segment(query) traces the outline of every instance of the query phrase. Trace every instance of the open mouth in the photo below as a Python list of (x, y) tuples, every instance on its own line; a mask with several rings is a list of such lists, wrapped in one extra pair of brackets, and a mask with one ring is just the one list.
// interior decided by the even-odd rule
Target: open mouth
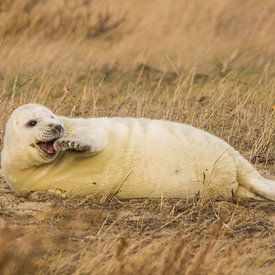
[(56, 140), (56, 139), (53, 140), (45, 142), (39, 141), (41, 142), (36, 143), (37, 145), (40, 149), (41, 150), (47, 155), (49, 156), (53, 156), (55, 155), (57, 151), (55, 150), (54, 145), (53, 145)]

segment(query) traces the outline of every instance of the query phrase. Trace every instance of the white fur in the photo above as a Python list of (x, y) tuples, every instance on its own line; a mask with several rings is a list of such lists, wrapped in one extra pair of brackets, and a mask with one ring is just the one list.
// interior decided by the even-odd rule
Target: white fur
[[(25, 194), (32, 191), (60, 189), (74, 195), (86, 195), (98, 193), (114, 193), (123, 198), (146, 197), (192, 198), (199, 192), (202, 197), (210, 198), (219, 196), (228, 199), (234, 195), (238, 197), (260, 198), (275, 200), (275, 182), (264, 178), (236, 151), (228, 144), (212, 134), (185, 124), (161, 120), (153, 120), (142, 118), (107, 118), (73, 119), (54, 115), (50, 110), (43, 106), (35, 104), (29, 104), (18, 107), (13, 113), (7, 123), (1, 161), (5, 178), (13, 190), (19, 194)], [(38, 150), (30, 145), (41, 136), (41, 132), (50, 123), (59, 123), (65, 127), (66, 133), (62, 138), (75, 139), (90, 145), (91, 149), (89, 153), (63, 152), (58, 152), (57, 156), (50, 161), (44, 159), (39, 155)], [(32, 129), (26, 128), (25, 123), (31, 118), (38, 119), (38, 124)]]

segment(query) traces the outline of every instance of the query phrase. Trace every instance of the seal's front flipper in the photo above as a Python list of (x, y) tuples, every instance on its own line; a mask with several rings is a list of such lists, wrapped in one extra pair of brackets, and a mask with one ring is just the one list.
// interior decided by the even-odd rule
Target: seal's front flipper
[(54, 147), (57, 151), (59, 150), (64, 151), (81, 152), (88, 152), (93, 153), (94, 151), (92, 147), (89, 144), (77, 139), (73, 138), (60, 138), (54, 142)]

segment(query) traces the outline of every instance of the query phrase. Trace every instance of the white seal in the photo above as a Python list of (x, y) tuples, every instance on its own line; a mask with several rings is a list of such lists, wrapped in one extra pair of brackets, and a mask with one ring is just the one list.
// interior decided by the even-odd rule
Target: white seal
[(191, 198), (199, 193), (201, 197), (208, 198), (220, 197), (227, 199), (234, 197), (275, 200), (275, 182), (262, 177), (253, 166), (228, 144), (219, 138), (209, 133), (185, 124), (161, 120), (153, 120), (142, 118), (92, 118), (86, 119), (57, 116), (46, 107), (36, 104), (25, 104), (14, 110), (7, 122), (1, 159), (1, 163), (4, 175), (8, 183), (15, 192), (23, 195), (33, 191), (52, 190), (63, 190), (68, 194), (81, 196), (105, 193), (114, 193), (120, 197), (127, 198), (150, 197), (181, 198)]

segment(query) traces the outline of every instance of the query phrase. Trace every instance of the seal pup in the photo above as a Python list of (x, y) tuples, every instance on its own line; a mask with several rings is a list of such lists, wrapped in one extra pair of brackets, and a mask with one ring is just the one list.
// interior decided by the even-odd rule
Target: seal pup
[(32, 191), (55, 190), (61, 190), (70, 195), (84, 196), (93, 194), (114, 193), (119, 197), (126, 198), (154, 197), (175, 198), (193, 198), (198, 192), (202, 198), (215, 198), (220, 197), (227, 200), (233, 197), (240, 198), (250, 198), (275, 201), (275, 181), (263, 178), (252, 165), (227, 143), (214, 135), (189, 125), (163, 120), (155, 120), (140, 118), (71, 118), (57, 115), (44, 106), (36, 104), (26, 104), (15, 109), (8, 120), (4, 137), (4, 143), (1, 155), (1, 163), (4, 176), (11, 188), (19, 195), (25, 195)]

